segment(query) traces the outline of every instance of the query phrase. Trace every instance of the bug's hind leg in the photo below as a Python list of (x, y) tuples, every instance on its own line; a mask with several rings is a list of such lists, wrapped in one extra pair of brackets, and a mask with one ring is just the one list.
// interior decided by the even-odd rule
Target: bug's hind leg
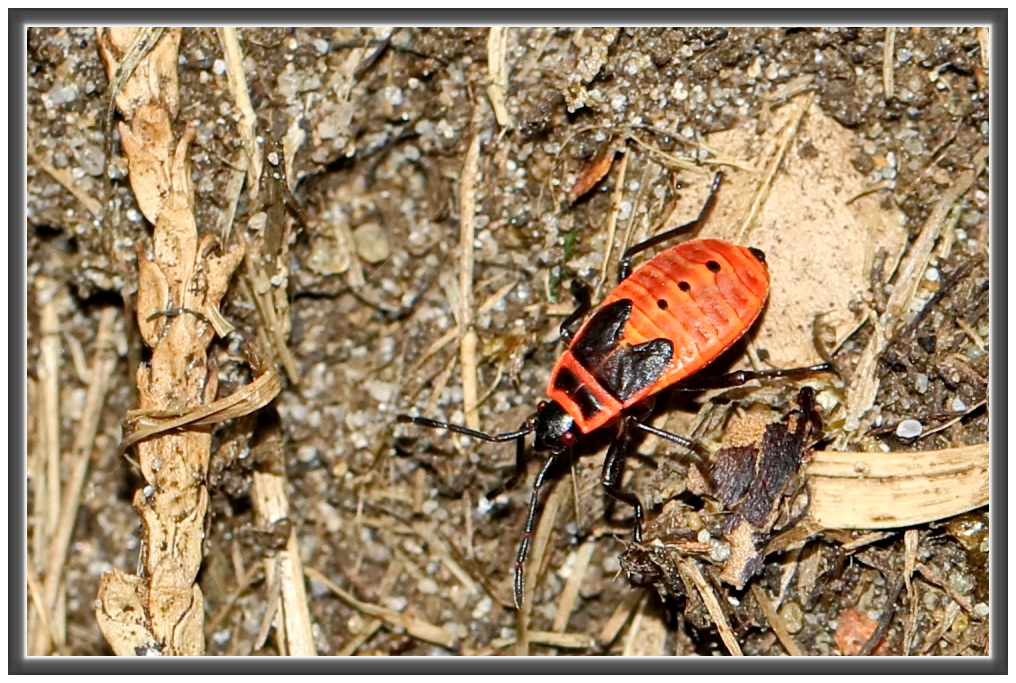
[(714, 176), (709, 193), (696, 218), (689, 222), (664, 231), (630, 247), (625, 251), (620, 261), (618, 278), (619, 282), (624, 280), (631, 274), (631, 263), (634, 256), (646, 250), (670, 240), (686, 232), (693, 232), (703, 223), (715, 202), (715, 197), (725, 174), (719, 170)]
[(559, 339), (566, 344), (570, 344), (579, 325), (591, 308), (591, 301), (590, 288), (588, 284), (576, 278), (571, 281), (570, 288), (576, 303), (576, 308), (561, 324), (559, 330)]
[(719, 389), (740, 386), (750, 381), (758, 379), (770, 379), (788, 377), (805, 377), (815, 374), (827, 372), (837, 372), (836, 368), (831, 362), (824, 362), (813, 366), (793, 368), (756, 371), (750, 370), (740, 370), (712, 377), (695, 378), (691, 381), (683, 383), (677, 388), (688, 391), (699, 391), (709, 389)]

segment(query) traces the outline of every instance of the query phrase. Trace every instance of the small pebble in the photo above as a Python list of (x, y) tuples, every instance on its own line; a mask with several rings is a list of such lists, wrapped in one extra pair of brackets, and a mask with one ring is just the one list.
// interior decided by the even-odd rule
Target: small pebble
[(896, 429), (896, 434), (899, 438), (908, 439), (912, 439), (920, 436), (923, 432), (923, 426), (918, 420), (912, 419), (908, 419), (899, 423)]
[(378, 263), (387, 259), (391, 252), (390, 246), (386, 235), (382, 227), (376, 223), (363, 223), (354, 230), (354, 238), (357, 254), (364, 260), (370, 263)]

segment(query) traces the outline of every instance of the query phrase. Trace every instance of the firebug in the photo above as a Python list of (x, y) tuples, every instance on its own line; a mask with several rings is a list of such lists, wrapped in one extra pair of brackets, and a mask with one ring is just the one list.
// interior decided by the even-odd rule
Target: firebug
[(548, 454), (534, 482), (526, 523), (516, 558), (514, 597), (517, 608), (524, 598), (524, 571), (536, 517), (540, 491), (555, 463), (584, 436), (611, 424), (619, 427), (606, 455), (601, 480), (606, 493), (634, 508), (634, 541), (642, 541), (643, 507), (637, 495), (619, 487), (627, 448), (633, 428), (673, 441), (700, 457), (707, 454), (692, 440), (645, 424), (651, 397), (670, 386), (698, 389), (735, 386), (760, 377), (774, 377), (828, 370), (829, 364), (785, 370), (732, 372), (692, 386), (688, 379), (723, 354), (748, 331), (764, 309), (769, 289), (769, 275), (764, 252), (753, 247), (737, 246), (718, 239), (694, 239), (669, 247), (632, 272), (633, 256), (698, 228), (708, 216), (724, 174), (716, 173), (708, 197), (694, 220), (656, 235), (628, 249), (621, 258), (618, 285), (574, 333), (570, 328), (589, 312), (589, 295), (580, 285), (572, 286), (580, 307), (561, 324), (561, 335), (568, 345), (551, 372), (546, 393), (549, 400), (541, 401), (536, 411), (516, 431), (490, 434), (427, 418), (399, 414), (398, 420), (433, 428), (441, 428), (490, 442), (516, 441), (516, 468), (508, 481), (487, 495), (491, 498), (514, 485), (525, 469), (525, 437), (534, 432), (534, 449)]

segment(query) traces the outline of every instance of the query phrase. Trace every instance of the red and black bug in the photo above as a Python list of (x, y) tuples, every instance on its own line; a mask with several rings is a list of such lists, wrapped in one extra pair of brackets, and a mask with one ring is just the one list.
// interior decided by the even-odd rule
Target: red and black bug
[(687, 379), (720, 356), (748, 331), (765, 306), (769, 287), (769, 276), (764, 253), (754, 247), (741, 247), (716, 239), (695, 239), (669, 247), (632, 272), (630, 263), (635, 255), (699, 227), (711, 208), (724, 174), (715, 175), (708, 197), (695, 220), (664, 232), (629, 248), (621, 259), (618, 285), (574, 334), (571, 329), (590, 309), (588, 293), (581, 286), (572, 286), (580, 307), (561, 324), (561, 337), (569, 343), (550, 374), (546, 400), (517, 431), (491, 434), (427, 418), (399, 415), (398, 420), (447, 430), (491, 442), (516, 441), (516, 470), (504, 484), (487, 495), (491, 498), (514, 485), (525, 469), (525, 436), (534, 432), (534, 449), (549, 453), (535, 480), (525, 527), (517, 554), (514, 590), (516, 607), (523, 601), (524, 572), (541, 489), (555, 462), (583, 436), (612, 423), (620, 425), (618, 437), (610, 444), (603, 466), (602, 483), (607, 494), (634, 507), (634, 541), (642, 541), (643, 506), (636, 495), (619, 488), (625, 456), (632, 429), (636, 428), (678, 444), (700, 456), (705, 453), (694, 441), (645, 424), (646, 404), (657, 392), (675, 385), (688, 389), (730, 387), (753, 379), (828, 370), (828, 363), (802, 369), (730, 373), (690, 387)]

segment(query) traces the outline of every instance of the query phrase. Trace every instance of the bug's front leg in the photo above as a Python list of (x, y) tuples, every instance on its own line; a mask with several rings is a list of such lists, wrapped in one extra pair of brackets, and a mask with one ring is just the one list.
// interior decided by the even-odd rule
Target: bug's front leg
[(725, 174), (719, 170), (715, 175), (711, 185), (709, 193), (696, 218), (686, 223), (670, 229), (649, 238), (628, 248), (622, 256), (619, 266), (618, 281), (624, 281), (631, 273), (631, 263), (634, 256), (646, 250), (675, 238), (687, 232), (694, 233), (707, 217), (714, 203), (716, 194), (723, 180)]
[(570, 344), (577, 330), (578, 325), (584, 318), (591, 308), (591, 296), (588, 284), (576, 278), (571, 281), (570, 288), (576, 303), (576, 308), (561, 324), (559, 328), (559, 339), (567, 345)]

